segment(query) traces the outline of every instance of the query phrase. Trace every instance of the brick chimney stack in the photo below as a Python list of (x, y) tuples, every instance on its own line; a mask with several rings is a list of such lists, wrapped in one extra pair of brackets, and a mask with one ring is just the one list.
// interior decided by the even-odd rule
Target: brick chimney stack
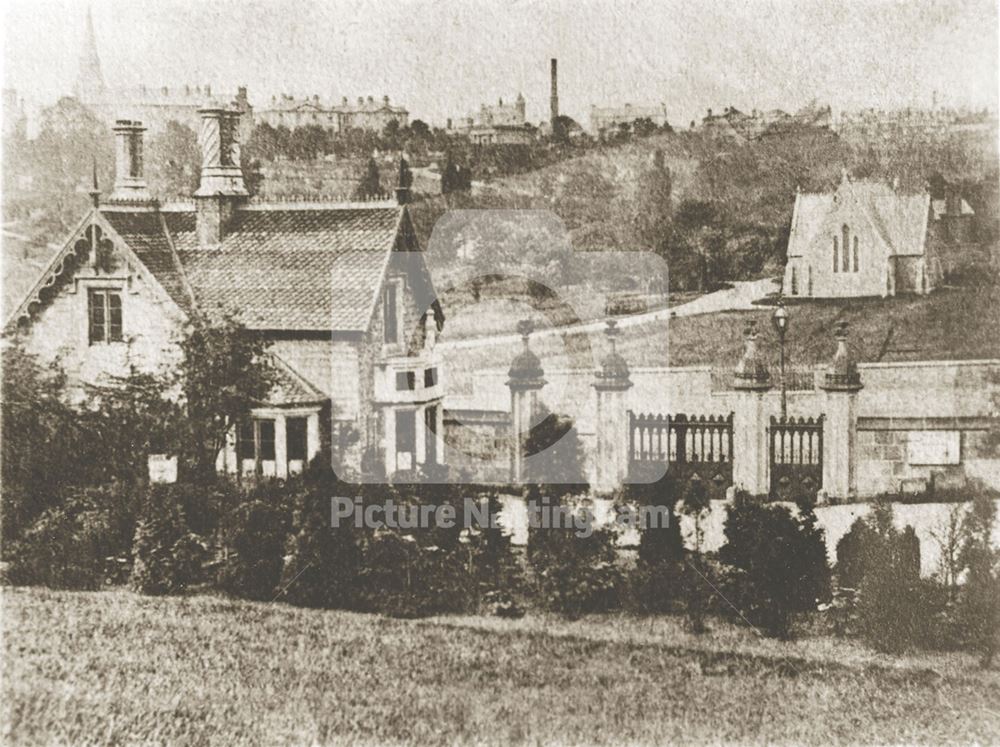
[(202, 152), (202, 162), (199, 188), (195, 193), (197, 212), (197, 233), (200, 246), (207, 247), (217, 246), (224, 237), (226, 228), (236, 207), (248, 198), (240, 163), (240, 151), (237, 137), (240, 113), (217, 108), (207, 108), (198, 111), (203, 119), (200, 140)]
[(551, 71), (550, 116), (550, 126), (554, 127), (555, 121), (559, 115), (558, 87), (557, 74), (557, 59), (553, 58), (551, 61)]
[(113, 129), (116, 141), (115, 147), (116, 173), (113, 190), (109, 198), (109, 202), (147, 203), (153, 201), (143, 174), (143, 133), (146, 128), (138, 121), (121, 119), (117, 121)]

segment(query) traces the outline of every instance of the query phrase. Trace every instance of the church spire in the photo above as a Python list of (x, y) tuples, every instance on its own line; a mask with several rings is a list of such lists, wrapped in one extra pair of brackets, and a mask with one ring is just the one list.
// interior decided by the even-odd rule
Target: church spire
[(86, 17), (84, 36), (79, 61), (76, 81), (74, 87), (74, 95), (84, 103), (92, 103), (101, 99), (105, 91), (105, 85), (101, 70), (93, 24), (91, 10), (88, 5)]

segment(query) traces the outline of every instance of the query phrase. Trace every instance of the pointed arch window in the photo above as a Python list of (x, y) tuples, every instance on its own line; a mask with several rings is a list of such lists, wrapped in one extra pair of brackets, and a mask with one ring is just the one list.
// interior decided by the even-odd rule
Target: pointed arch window
[(850, 271), (849, 241), (850, 235), (849, 228), (846, 223), (842, 227), (842, 245), (843, 249), (842, 256), (842, 268), (844, 272)]
[(835, 235), (833, 238), (833, 272), (835, 273), (839, 271), (838, 252), (838, 239)]
[(859, 272), (859, 244), (858, 237), (854, 235), (853, 240), (853, 272)]
[(790, 290), (792, 295), (798, 295), (798, 285), (796, 269), (795, 265), (792, 265), (791, 269), (790, 284), (791, 286)]

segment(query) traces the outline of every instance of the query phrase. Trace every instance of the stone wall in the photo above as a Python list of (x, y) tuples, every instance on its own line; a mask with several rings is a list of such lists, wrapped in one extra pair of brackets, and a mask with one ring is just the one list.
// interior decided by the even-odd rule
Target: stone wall
[[(857, 416), (862, 424), (856, 445), (858, 494), (864, 496), (899, 491), (910, 477), (927, 479), (935, 471), (940, 485), (958, 485), (969, 479), (979, 479), (1000, 490), (1000, 456), (987, 448), (984, 428), (996, 414), (993, 399), (1000, 388), (1000, 360), (876, 363), (858, 365), (864, 389), (857, 394)], [(636, 368), (631, 371), (632, 388), (625, 393), (625, 407), (638, 413), (726, 416), (737, 409), (737, 392), (713, 386), (712, 370), (707, 367), (681, 368)], [(545, 370), (546, 386), (540, 391), (540, 400), (551, 410), (573, 417), (591, 467), (596, 441), (596, 395), (593, 388), (593, 371), (574, 369)], [(960, 463), (946, 469), (907, 464), (906, 447), (911, 431), (948, 430), (961, 431)], [(471, 392), (445, 397), (448, 409), (509, 410), (510, 400), (506, 370), (476, 371)], [(787, 392), (788, 414), (794, 417), (817, 417), (827, 410), (826, 394), (818, 389)], [(763, 396), (762, 413), (765, 422), (780, 413), (780, 394), (774, 387)], [(874, 420), (884, 421), (880, 436), (870, 429)]]

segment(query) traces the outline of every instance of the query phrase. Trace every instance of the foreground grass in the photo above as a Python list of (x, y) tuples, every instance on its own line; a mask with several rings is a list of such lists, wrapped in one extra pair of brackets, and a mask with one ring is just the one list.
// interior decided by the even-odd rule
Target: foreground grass
[(835, 649), (750, 641), (731, 630), (693, 643), (669, 618), (648, 622), (615, 617), (562, 623), (538, 617), (515, 622), (463, 617), (404, 622), (375, 616), (239, 602), (212, 596), (145, 598), (124, 591), (74, 593), (8, 588), (4, 594), (4, 743), (110, 743), (303, 744), (341, 742), (455, 743), (816, 742), (992, 743), (1000, 739), (1000, 676), (976, 671), (965, 656), (903, 660), (890, 667), (856, 654), (839, 660)]

